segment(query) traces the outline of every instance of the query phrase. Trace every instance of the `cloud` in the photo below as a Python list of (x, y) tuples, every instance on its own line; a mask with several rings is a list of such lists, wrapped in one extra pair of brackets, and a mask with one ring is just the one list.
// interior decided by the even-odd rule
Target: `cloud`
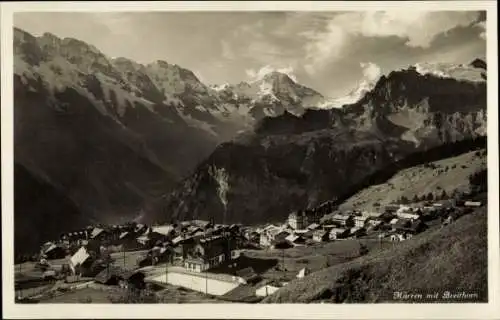
[(317, 33), (307, 31), (300, 34), (310, 40), (305, 45), (306, 57), (306, 61), (309, 61), (304, 65), (304, 69), (310, 74), (314, 74), (318, 69), (322, 69), (326, 64), (341, 57), (342, 50), (347, 40), (347, 31), (335, 23), (335, 20), (331, 20), (333, 21), (327, 25), (326, 31)]
[(355, 37), (397, 37), (405, 40), (408, 47), (428, 48), (434, 39), (439, 35), (461, 26), (470, 26), (476, 22), (480, 13), (468, 11), (411, 11), (392, 10), (383, 12), (368, 11), (362, 12), (348, 12), (332, 16), (322, 31), (306, 31), (298, 34), (308, 40), (305, 46), (307, 64), (305, 64), (305, 70), (310, 74), (314, 74), (328, 64), (342, 58), (345, 51), (351, 40)]
[(290, 66), (280, 68), (276, 68), (269, 65), (267, 65), (257, 70), (253, 69), (249, 69), (245, 70), (246, 74), (251, 81), (256, 81), (261, 79), (266, 75), (272, 72), (279, 72), (287, 75), (295, 82), (297, 82), (297, 78), (294, 73), (294, 68)]
[(381, 69), (379, 66), (374, 63), (370, 62), (361, 62), (360, 65), (363, 70), (362, 71), (364, 77), (367, 81), (372, 82), (377, 81), (381, 74)]
[(223, 40), (221, 40), (222, 53), (222, 57), (226, 59), (231, 60), (235, 59), (235, 54), (230, 45), (227, 41)]
[(475, 27), (479, 29), (480, 29), (481, 33), (480, 31), (479, 37), (484, 40), (486, 40), (486, 21), (480, 21), (482, 22), (478, 22), (473, 26)]

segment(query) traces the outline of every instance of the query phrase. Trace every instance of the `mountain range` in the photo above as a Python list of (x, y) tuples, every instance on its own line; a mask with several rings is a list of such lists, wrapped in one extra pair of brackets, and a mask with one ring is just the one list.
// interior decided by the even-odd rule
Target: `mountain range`
[[(15, 27), (14, 35), (14, 125), (16, 181), (22, 181), (16, 189), (16, 199), (36, 187), (45, 186), (53, 191), (48, 193), (55, 213), (61, 196), (80, 219), (62, 219), (54, 232), (94, 221), (113, 223), (140, 217), (148, 221), (194, 217), (253, 223), (282, 218), (289, 211), (337, 196), (346, 185), (354, 183), (371, 172), (414, 151), (453, 141), (486, 135), (486, 63), (481, 59), (467, 65), (426, 64), (392, 72), (373, 83), (362, 83), (347, 96), (333, 99), (298, 83), (284, 73), (272, 72), (250, 82), (212, 86), (202, 83), (192, 71), (161, 60), (144, 65), (125, 58), (110, 58), (91, 45), (76, 39), (60, 37), (47, 33), (37, 37)], [(40, 217), (36, 206), (27, 203), (21, 212), (16, 209), (15, 231), (33, 230), (34, 220), (18, 215)]]
[[(181, 182), (177, 188), (165, 198), (162, 210), (155, 210), (160, 216), (180, 219), (193, 218), (204, 218), (227, 222), (258, 223), (269, 221), (283, 221), (290, 211), (316, 206), (320, 203), (340, 197), (351, 187), (359, 183), (368, 176), (414, 153), (442, 145), (469, 139), (474, 139), (486, 136), (486, 83), (481, 76), (470, 79), (456, 78), (441, 74), (421, 73), (415, 65), (407, 69), (394, 71), (379, 79), (373, 89), (368, 91), (358, 102), (326, 110), (307, 110), (300, 117), (287, 112), (280, 116), (264, 118), (256, 127), (253, 134), (248, 134), (221, 145), (201, 164), (193, 175)], [(465, 66), (468, 71), (476, 69), (474, 74), (485, 74), (485, 69)]]

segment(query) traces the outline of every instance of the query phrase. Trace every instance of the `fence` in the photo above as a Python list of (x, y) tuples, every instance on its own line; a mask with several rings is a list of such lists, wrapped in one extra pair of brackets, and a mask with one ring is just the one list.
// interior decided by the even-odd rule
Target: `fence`
[(201, 273), (190, 272), (182, 268), (176, 267), (170, 267), (163, 273), (146, 279), (153, 282), (162, 283), (167, 283), (173, 285), (216, 296), (221, 296), (238, 287), (241, 283), (241, 279), (238, 277), (234, 277), (229, 275), (208, 273), (207, 272)]

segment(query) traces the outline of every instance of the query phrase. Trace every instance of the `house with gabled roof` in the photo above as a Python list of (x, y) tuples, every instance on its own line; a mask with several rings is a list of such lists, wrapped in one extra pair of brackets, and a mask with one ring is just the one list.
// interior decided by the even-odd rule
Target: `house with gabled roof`
[(245, 284), (255, 283), (259, 281), (261, 278), (254, 270), (252, 267), (249, 267), (236, 271), (236, 276), (237, 276), (244, 280)]
[(295, 246), (305, 245), (306, 240), (303, 235), (297, 234), (289, 234), (284, 240)]
[(347, 237), (349, 233), (349, 229), (341, 228), (334, 228), (330, 230), (329, 235), (329, 239), (332, 240), (342, 239)]
[(333, 223), (334, 223), (344, 228), (349, 228), (354, 226), (354, 217), (351, 215), (335, 214), (331, 219)]
[(328, 231), (319, 229), (320, 230), (315, 230), (312, 237), (313, 241), (317, 242), (321, 242), (328, 241), (329, 239), (329, 233)]
[(188, 254), (188, 257), (185, 261), (184, 266), (189, 270), (199, 272), (215, 267), (227, 261), (231, 261), (232, 253), (236, 248), (236, 243), (227, 237), (217, 236), (212, 237), (209, 237), (198, 240), (191, 250)]
[(302, 268), (296, 276), (296, 278), (303, 278), (311, 273), (311, 270), (307, 267), (303, 267), (305, 268)]
[(368, 217), (366, 216), (355, 216), (353, 217), (354, 223), (354, 227), (360, 227), (358, 228), (364, 227), (368, 219)]

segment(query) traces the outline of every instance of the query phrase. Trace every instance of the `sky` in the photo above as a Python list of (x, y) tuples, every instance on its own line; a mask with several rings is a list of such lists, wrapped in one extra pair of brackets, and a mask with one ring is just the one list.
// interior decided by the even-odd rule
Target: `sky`
[(59, 12), (15, 13), (14, 25), (36, 36), (49, 32), (61, 37), (73, 37), (93, 45), (109, 57), (125, 57), (144, 64), (159, 60), (177, 64), (192, 71), (206, 84), (236, 83), (252, 80), (267, 72), (275, 70), (289, 74), (295, 81), (312, 88), (329, 97), (339, 97), (352, 90), (362, 81), (376, 79), (381, 75), (420, 62), (439, 62), (468, 63), (477, 57), (486, 58), (485, 12), (469, 11), (404, 11), (396, 10), (390, 11), (246, 12), (109, 12), (105, 13), (85, 12)]

